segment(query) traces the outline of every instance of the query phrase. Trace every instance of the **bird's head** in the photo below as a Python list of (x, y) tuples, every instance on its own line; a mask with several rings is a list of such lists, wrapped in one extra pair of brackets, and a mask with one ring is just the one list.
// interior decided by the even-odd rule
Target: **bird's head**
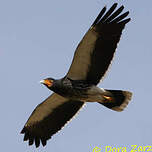
[(44, 85), (50, 89), (51, 89), (52, 85), (53, 86), (55, 79), (51, 78), (47, 78), (42, 80), (41, 79), (40, 83), (44, 84)]

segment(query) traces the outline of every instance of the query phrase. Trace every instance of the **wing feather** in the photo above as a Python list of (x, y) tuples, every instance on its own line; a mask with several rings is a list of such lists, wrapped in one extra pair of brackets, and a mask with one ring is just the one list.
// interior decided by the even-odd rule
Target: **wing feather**
[(125, 6), (121, 6), (118, 10), (113, 13), (106, 21), (106, 22), (110, 22), (111, 21), (116, 17), (123, 11), (124, 7)]
[(39, 105), (38, 105), (29, 118), (27, 122), (21, 132), (22, 134), (26, 134), (24, 136), (24, 141), (30, 140), (29, 141), (29, 145), (32, 145), (35, 141), (35, 146), (38, 147), (39, 147), (41, 140), (42, 145), (45, 146), (48, 139), (50, 139), (52, 135), (59, 131), (78, 111), (83, 105), (84, 103), (80, 101), (75, 101), (69, 100), (63, 97), (62, 97), (55, 93), (54, 93), (49, 97), (44, 101), (44, 102)]
[(101, 18), (105, 12), (106, 11), (106, 7), (104, 7), (99, 14), (93, 23), (92, 26), (96, 25)]
[(103, 8), (93, 23), (91, 27), (85, 35), (79, 44), (75, 52), (73, 60), (69, 70), (67, 74), (67, 77), (74, 80), (83, 80), (87, 81), (87, 83), (93, 84), (95, 85), (99, 83), (99, 82), (106, 72), (111, 62), (118, 44), (120, 37), (125, 26), (130, 20), (130, 18), (124, 19), (128, 16), (129, 12), (129, 11), (124, 13), (121, 15), (122, 12), (124, 8), (124, 6), (122, 6), (115, 11), (116, 7), (117, 7), (117, 3), (116, 3), (112, 5), (112, 7), (106, 12), (106, 7)]
[(101, 23), (108, 19), (108, 18), (113, 12), (117, 6), (117, 3), (113, 4), (112, 6), (103, 17), (103, 18), (100, 19), (100, 21)]

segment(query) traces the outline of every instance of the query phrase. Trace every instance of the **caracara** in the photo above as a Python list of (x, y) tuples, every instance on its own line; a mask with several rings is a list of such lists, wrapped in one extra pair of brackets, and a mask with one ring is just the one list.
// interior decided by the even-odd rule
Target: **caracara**
[(37, 148), (40, 144), (40, 141), (44, 147), (48, 140), (64, 126), (80, 109), (87, 102), (97, 102), (113, 110), (118, 111), (122, 111), (126, 107), (128, 103), (131, 99), (132, 93), (128, 91), (116, 90), (109, 90), (97, 87), (97, 85), (104, 76), (111, 62), (118, 44), (120, 37), (125, 26), (130, 20), (130, 18), (125, 18), (129, 15), (129, 11), (122, 13), (124, 6), (122, 6), (116, 10), (117, 4), (116, 2), (106, 13), (106, 7), (103, 8), (81, 41), (76, 49), (72, 63), (68, 72), (63, 78), (59, 79), (48, 78), (40, 81), (43, 84), (49, 89), (53, 91), (54, 93), (48, 97), (45, 101), (38, 105), (29, 118), (21, 132), (24, 136), (24, 141), (29, 141), (29, 145), (35, 144)]

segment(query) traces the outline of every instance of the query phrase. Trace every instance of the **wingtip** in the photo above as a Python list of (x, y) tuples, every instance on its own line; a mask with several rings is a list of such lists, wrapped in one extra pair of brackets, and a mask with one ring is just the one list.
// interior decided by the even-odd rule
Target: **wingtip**
[(115, 3), (111, 6), (113, 7), (117, 7), (118, 3)]
[(103, 5), (105, 6), (101, 9), (106, 9), (107, 7), (107, 5)]
[(40, 145), (40, 139), (39, 138), (35, 138), (35, 145), (37, 149)]
[(20, 133), (20, 134), (24, 134), (25, 132), (25, 128), (23, 128)]
[(36, 145), (35, 143), (36, 148), (40, 147), (38, 146), (40, 145)]
[(124, 8), (123, 4), (119, 9), (123, 10)]
[(132, 18), (126, 18), (128, 19), (123, 20), (120, 22), (118, 23), (124, 25), (125, 25), (132, 20), (130, 19)]
[(47, 142), (47, 140), (43, 139), (41, 139), (41, 144), (42, 142), (43, 147), (46, 146)]
[(127, 23), (131, 21), (131, 18), (128, 18), (126, 22)]
[(109, 10), (110, 10), (114, 11), (118, 4), (119, 3), (114, 3)]
[(23, 141), (27, 141), (29, 138), (29, 137), (26, 133), (25, 135)]
[(99, 21), (101, 17), (102, 17), (106, 10), (106, 6), (104, 6), (100, 12), (95, 20), (91, 26), (92, 27), (96, 25)]
[[(116, 8), (118, 4), (119, 3), (115, 3), (110, 7), (112, 8)], [(106, 5), (102, 8), (105, 9), (107, 8), (107, 5)]]
[(129, 11), (127, 11), (126, 13), (128, 16), (129, 12)]
[(33, 137), (32, 139), (31, 137), (29, 140), (29, 146), (33, 145), (34, 141)]

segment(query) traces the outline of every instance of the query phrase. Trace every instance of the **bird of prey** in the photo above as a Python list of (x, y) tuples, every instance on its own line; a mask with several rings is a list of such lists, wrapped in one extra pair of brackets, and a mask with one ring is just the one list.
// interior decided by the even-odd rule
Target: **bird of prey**
[(24, 136), (24, 141), (29, 141), (29, 145), (35, 144), (38, 148), (41, 142), (44, 147), (46, 144), (48, 139), (49, 139), (57, 132), (79, 111), (86, 102), (96, 102), (101, 104), (110, 109), (117, 111), (122, 111), (127, 105), (131, 99), (132, 93), (128, 91), (116, 90), (109, 90), (97, 87), (97, 85), (103, 77), (109, 66), (111, 62), (118, 44), (120, 37), (125, 26), (130, 20), (130, 18), (125, 18), (129, 15), (129, 11), (122, 13), (124, 6), (119, 7), (121, 8), (116, 9), (118, 3), (114, 3), (108, 11), (106, 11), (106, 7), (103, 8), (81, 41), (76, 49), (72, 63), (68, 72), (63, 78), (59, 79), (48, 78), (41, 81), (40, 82), (45, 85), (49, 89), (55, 92), (51, 95), (43, 102), (37, 106), (29, 118), (21, 132)]

